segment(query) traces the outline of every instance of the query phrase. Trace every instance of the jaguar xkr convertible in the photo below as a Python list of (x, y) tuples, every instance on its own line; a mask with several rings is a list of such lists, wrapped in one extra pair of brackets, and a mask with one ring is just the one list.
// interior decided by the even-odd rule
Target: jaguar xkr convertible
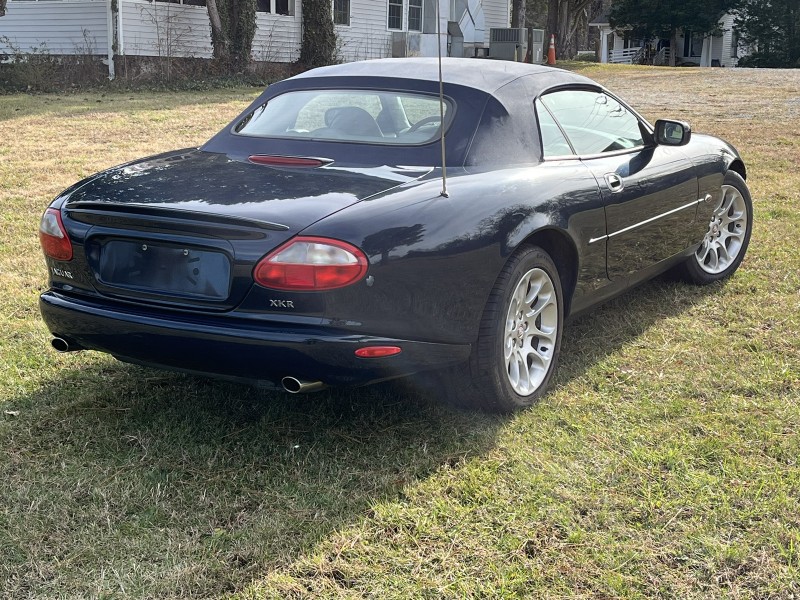
[(507, 411), (529, 405), (544, 393), (557, 363), (565, 319), (669, 269), (701, 285), (730, 276), (742, 262), (751, 235), (752, 209), (744, 162), (731, 144), (692, 132), (686, 122), (659, 119), (653, 126), (615, 95), (583, 76), (552, 68), (481, 59), (444, 59), (442, 94), (436, 60), (407, 58), (369, 61), (315, 69), (270, 86), (232, 122), (200, 148), (178, 150), (117, 166), (81, 181), (59, 195), (44, 212), (39, 231), (49, 273), (49, 289), (41, 295), (40, 308), (57, 351), (98, 350), (132, 363), (280, 386), (294, 393), (341, 385), (362, 385), (430, 371), (449, 399), (488, 410)]

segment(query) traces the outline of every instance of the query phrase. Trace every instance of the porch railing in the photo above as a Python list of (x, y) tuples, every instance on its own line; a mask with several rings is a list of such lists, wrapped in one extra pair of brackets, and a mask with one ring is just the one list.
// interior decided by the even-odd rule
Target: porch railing
[(633, 64), (636, 57), (643, 49), (642, 47), (634, 47), (620, 50), (609, 50), (609, 62), (619, 64)]
[(670, 64), (670, 47), (663, 47), (657, 52), (653, 58), (653, 65), (658, 66), (664, 66)]
[(646, 64), (648, 56), (648, 47), (644, 46), (639, 49), (634, 55), (631, 59), (631, 64)]

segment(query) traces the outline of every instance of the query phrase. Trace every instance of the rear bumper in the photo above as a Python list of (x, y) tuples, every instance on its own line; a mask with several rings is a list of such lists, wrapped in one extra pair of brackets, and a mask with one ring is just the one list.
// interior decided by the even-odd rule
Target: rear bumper
[[(52, 334), (82, 348), (106, 352), (124, 361), (218, 377), (277, 383), (284, 376), (321, 381), (330, 385), (361, 385), (411, 374), (420, 371), (444, 367), (468, 360), (470, 345), (442, 344), (355, 334), (317, 326), (252, 322), (218, 316), (184, 315), (147, 310), (140, 307), (115, 305), (67, 296), (51, 290), (40, 296), (40, 309), (44, 320)], [(357, 348), (371, 345), (391, 345), (400, 347), (403, 351), (395, 356), (371, 359), (358, 358), (353, 354)]]

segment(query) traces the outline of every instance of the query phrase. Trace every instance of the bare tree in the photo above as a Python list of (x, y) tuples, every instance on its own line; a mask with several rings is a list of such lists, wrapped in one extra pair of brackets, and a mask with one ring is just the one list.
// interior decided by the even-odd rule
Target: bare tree
[(219, 58), (224, 54), (229, 41), (223, 29), (217, 5), (216, 0), (207, 0), (207, 8), (212, 31), (212, 36), (219, 40), (219, 44), (214, 44), (213, 49), (215, 58)]
[(577, 52), (576, 31), (588, 18), (587, 10), (593, 0), (548, 0), (548, 19), (547, 23), (548, 39), (550, 34), (555, 35), (557, 52), (557, 56), (561, 58), (573, 58)]

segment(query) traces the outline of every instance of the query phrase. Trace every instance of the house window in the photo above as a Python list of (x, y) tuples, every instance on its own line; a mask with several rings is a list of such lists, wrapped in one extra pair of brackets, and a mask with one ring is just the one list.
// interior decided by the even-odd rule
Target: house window
[(335, 25), (350, 25), (350, 0), (333, 0), (333, 20)]
[(206, 6), (206, 0), (157, 0), (155, 1), (187, 5), (202, 6)]
[(256, 12), (272, 13), (280, 15), (293, 15), (293, 3), (289, 0), (256, 0)]
[(403, 0), (388, 0), (388, 14), (387, 27), (391, 30), (402, 30), (403, 20)]
[(409, 0), (408, 11), (408, 31), (422, 31), (422, 20), (423, 0)]

